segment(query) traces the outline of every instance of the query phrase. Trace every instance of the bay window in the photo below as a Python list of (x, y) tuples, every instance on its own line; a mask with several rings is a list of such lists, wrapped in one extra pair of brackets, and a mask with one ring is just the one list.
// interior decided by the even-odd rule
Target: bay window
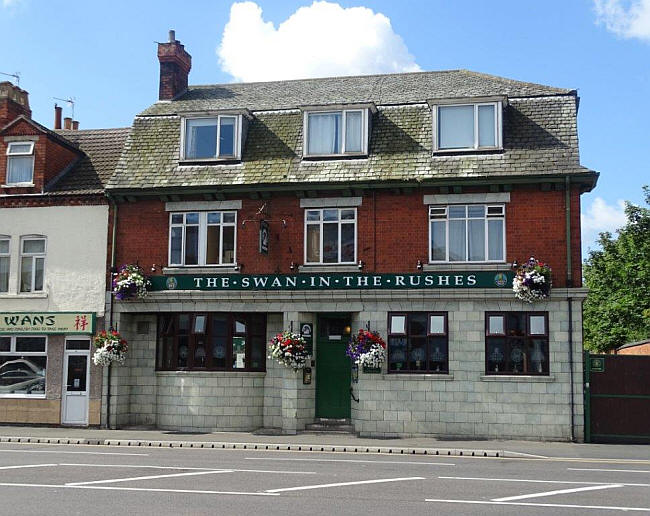
[(498, 149), (502, 147), (502, 130), (501, 101), (484, 102), (457, 104), (443, 104), (433, 105), (434, 133), (434, 150), (439, 151), (483, 150)]
[(485, 314), (486, 328), (485, 365), (487, 375), (549, 375), (549, 367), (548, 312), (488, 312)]
[(237, 371), (264, 371), (266, 363), (266, 315), (249, 313), (245, 314), (221, 313), (172, 313), (160, 315), (158, 319), (158, 343), (156, 363), (157, 370), (214, 370)]
[(169, 260), (169, 266), (203, 266), (236, 265), (236, 211), (214, 211), (212, 212), (200, 212), (170, 213)]
[(6, 151), (7, 159), (6, 185), (31, 185), (33, 181), (34, 161), (34, 142), (9, 142)]
[(236, 160), (241, 159), (241, 149), (242, 119), (241, 115), (222, 114), (211, 117), (189, 118), (184, 119), (183, 138), (183, 159), (188, 160)]
[(448, 363), (448, 329), (446, 312), (412, 312), (408, 313), (390, 313), (388, 323), (388, 373), (440, 373), (445, 374), (449, 372)]
[(44, 278), (46, 250), (46, 238), (35, 236), (31, 237), (23, 237), (21, 243), (20, 288), (20, 292), (42, 292), (44, 289)]
[(429, 206), (430, 236), (430, 262), (501, 262), (505, 260), (505, 207), (501, 205), (452, 205), (442, 206)]
[(305, 264), (343, 264), (356, 262), (356, 208), (325, 208), (323, 209), (309, 209), (305, 211)]
[(47, 356), (47, 338), (43, 336), (0, 336), (0, 397), (21, 397), (26, 396), (45, 397)]
[(346, 109), (335, 111), (309, 111), (304, 114), (304, 131), (305, 137), (304, 156), (316, 156), (357, 155), (367, 154), (368, 124), (368, 109)]

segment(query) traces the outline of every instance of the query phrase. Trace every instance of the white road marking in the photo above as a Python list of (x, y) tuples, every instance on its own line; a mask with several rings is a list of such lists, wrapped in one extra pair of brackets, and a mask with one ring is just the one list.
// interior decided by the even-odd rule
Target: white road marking
[(203, 494), (235, 495), (254, 496), (279, 496), (273, 493), (259, 492), (218, 491), (204, 490), (169, 489), (153, 488), (118, 487), (108, 486), (82, 485), (62, 485), (40, 484), (14, 483), (0, 483), (0, 487), (22, 487), (35, 488), (33, 487), (48, 488), (91, 489), (105, 490), (128, 491), (155, 492), (178, 493)]
[(29, 468), (46, 467), (57, 466), (57, 464), (32, 464), (30, 465), (24, 465), (4, 466), (0, 467), (0, 470), (17, 469), (25, 468)]
[(94, 481), (80, 482), (66, 483), (65, 486), (81, 486), (95, 484), (112, 483), (132, 481), (143, 480), (189, 476), (193, 476), (210, 474), (231, 473), (233, 470), (213, 470), (209, 471), (202, 471), (198, 472), (182, 473), (163, 475), (158, 475), (124, 478), (100, 480)]
[[(91, 467), (106, 468), (124, 468), (147, 469), (174, 470), (201, 471), (216, 471), (215, 468), (185, 467), (186, 466), (166, 466), (144, 465), (126, 465), (104, 464), (89, 464), (67, 463), (59, 463), (59, 466)], [(317, 474), (316, 472), (304, 471), (269, 470), (241, 469), (235, 469), (229, 468), (229, 471), (236, 472), (270, 473), (287, 474), (304, 474), (308, 475)]]
[(607, 489), (625, 487), (621, 484), (609, 484), (611, 485), (591, 486), (579, 488), (567, 489), (533, 493), (529, 494), (505, 497), (492, 499), (492, 501), (498, 502), (502, 502), (520, 500), (524, 499), (542, 497), (588, 491)]
[(424, 480), (424, 477), (404, 477), (402, 478), (376, 479), (374, 480), (357, 481), (337, 483), (302, 486), (267, 490), (264, 492), (271, 493), (289, 492), (292, 491), (309, 490), (323, 488), (347, 486), (381, 483), (395, 482), (413, 480)]
[(402, 461), (380, 460), (369, 460), (337, 459), (300, 458), (292, 458), (246, 457), (245, 460), (258, 460), (281, 461), (296, 461), (319, 462), (333, 462), (356, 463), (368, 463), (391, 464), (403, 464), (447, 466), (456, 466), (452, 463), (436, 462)]
[(641, 508), (637, 507), (605, 506), (592, 506), (584, 505), (562, 504), (555, 504), (524, 502), (503, 502), (491, 501), (469, 500), (430, 499), (425, 499), (426, 502), (451, 503), (466, 504), (489, 505), (523, 506), (532, 507), (568, 508), (576, 509), (609, 510), (646, 512), (650, 511), (650, 507)]
[[(551, 480), (525, 479), (503, 478), (467, 477), (438, 476), (439, 479), (462, 480), (497, 482), (513, 482), (536, 483), (559, 484), (582, 485), (610, 485), (612, 482), (571, 481)], [(650, 484), (646, 483), (633, 483), (621, 482), (620, 484), (624, 486), (639, 487), (650, 487)]]
[(130, 456), (150, 456), (146, 453), (132, 453), (110, 452), (96, 452), (74, 451), (67, 451), (45, 450), (18, 450), (0, 449), (0, 453), (44, 453), (67, 454), (73, 454), (96, 455), (107, 455)]
[(515, 455), (523, 457), (538, 458), (543, 459), (547, 459), (550, 457), (546, 456), (533, 454), (504, 450), (504, 453)]
[(616, 472), (637, 473), (650, 473), (650, 470), (638, 470), (616, 469), (611, 469), (591, 468), (567, 468), (567, 470), (574, 471), (587, 471), (610, 472)]

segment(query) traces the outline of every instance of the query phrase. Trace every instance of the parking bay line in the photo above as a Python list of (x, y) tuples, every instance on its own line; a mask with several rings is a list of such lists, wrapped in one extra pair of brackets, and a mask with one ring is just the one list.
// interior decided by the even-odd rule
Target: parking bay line
[(451, 503), (482, 505), (494, 505), (517, 506), (537, 507), (560, 508), (565, 508), (593, 510), (612, 510), (646, 512), (650, 511), (650, 507), (645, 508), (633, 507), (609, 506), (591, 506), (585, 505), (563, 504), (536, 503), (530, 502), (502, 502), (494, 501), (472, 500), (431, 499), (425, 499), (426, 502)]
[(492, 499), (492, 501), (499, 502), (504, 502), (534, 498), (550, 496), (580, 492), (624, 487), (624, 484), (611, 484), (605, 485), (589, 486), (580, 488), (576, 488), (533, 493)]
[(300, 458), (283, 458), (261, 457), (246, 457), (245, 460), (257, 460), (280, 461), (295, 461), (318, 462), (333, 462), (356, 463), (367, 463), (390, 464), (403, 464), (447, 466), (455, 466), (456, 464), (440, 462), (430, 462), (408, 461), (375, 460), (335, 459)]
[[(188, 467), (180, 466), (166, 466), (144, 465), (127, 465), (105, 464), (90, 464), (68, 463), (59, 463), (59, 466), (89, 467), (108, 468), (124, 468), (147, 469), (172, 470), (201, 471), (221, 471), (214, 468)], [(317, 472), (305, 471), (268, 470), (246, 469), (240, 469), (228, 468), (229, 471), (234, 472), (243, 472), (281, 474), (296, 474), (313, 475)]]
[(426, 477), (403, 477), (401, 478), (397, 478), (379, 479), (359, 481), (325, 484), (301, 486), (285, 488), (274, 489), (263, 491), (267, 493), (276, 493), (296, 491), (318, 489), (322, 488), (337, 487), (368, 484), (383, 483), (395, 482), (413, 480), (424, 480)]
[[(574, 481), (551, 480), (529, 479), (501, 478), (469, 477), (438, 476), (437, 479), (454, 480), (468, 480), (475, 481), (498, 482), (512, 482), (535, 483), (559, 484), (582, 485), (610, 485), (611, 482)], [(632, 487), (650, 487), (650, 484), (646, 483), (634, 483), (620, 482), (620, 485)]]
[(81, 482), (66, 483), (65, 486), (81, 486), (97, 484), (122, 482), (166, 478), (212, 474), (231, 473), (234, 471), (227, 469), (223, 470), (217, 470), (193, 472), (162, 475), (157, 475), (134, 477), (127, 478), (109, 479), (93, 481)]
[(650, 470), (638, 470), (616, 469), (592, 468), (567, 468), (567, 470), (572, 471), (586, 471), (609, 472), (616, 472), (637, 473), (650, 473)]

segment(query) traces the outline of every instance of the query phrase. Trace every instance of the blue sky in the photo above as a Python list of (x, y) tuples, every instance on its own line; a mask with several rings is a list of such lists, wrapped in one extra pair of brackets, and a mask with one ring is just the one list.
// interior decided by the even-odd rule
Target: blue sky
[(83, 128), (130, 126), (133, 116), (157, 99), (158, 71), (155, 41), (166, 41), (168, 29), (173, 28), (194, 59), (189, 82), (193, 84), (422, 69), (433, 70), (464, 68), (531, 82), (578, 89), (581, 100), (578, 122), (582, 164), (602, 173), (596, 191), (583, 196), (583, 248), (592, 247), (598, 230), (612, 230), (622, 222), (621, 201), (642, 202), (641, 185), (650, 183), (649, 146), (650, 94), (650, 0), (546, 0), (542, 2), (501, 1), (383, 0), (337, 1), (335, 5), (312, 5), (311, 0), (258, 1), (231, 8), (234, 2), (194, 0), (190, 2), (155, 0), (96, 2), (66, 0), (0, 0), (0, 32), (5, 43), (0, 60), (0, 72), (21, 72), (21, 86), (29, 91), (34, 119), (52, 126), (54, 97), (76, 98), (75, 115)]

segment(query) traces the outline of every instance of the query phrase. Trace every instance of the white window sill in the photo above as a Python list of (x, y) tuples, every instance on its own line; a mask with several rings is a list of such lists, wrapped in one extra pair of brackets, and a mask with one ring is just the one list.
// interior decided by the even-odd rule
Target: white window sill
[(298, 271), (302, 273), (341, 272), (359, 272), (360, 270), (356, 264), (333, 264), (331, 265), (319, 264), (317, 265), (302, 265), (298, 266)]
[(38, 292), (30, 293), (23, 292), (19, 293), (0, 293), (0, 299), (20, 299), (31, 298), (40, 299), (49, 297), (47, 292)]
[(447, 263), (437, 262), (433, 263), (423, 264), (423, 271), (427, 272), (428, 271), (481, 271), (487, 270), (502, 271), (507, 271), (512, 269), (512, 264), (508, 263), (480, 262), (482, 263), (470, 262), (466, 262), (458, 263), (460, 262)]
[(530, 375), (505, 375), (496, 374), (494, 375), (484, 375), (480, 376), (480, 381), (497, 382), (524, 382), (533, 383), (538, 382), (549, 383), (555, 381), (555, 376), (551, 375), (544, 376)]
[(7, 188), (31, 188), (35, 186), (35, 184), (33, 183), (15, 183), (13, 184), (4, 184), (0, 185), (0, 187)]
[(240, 272), (235, 265), (228, 265), (226, 266), (217, 266), (211, 267), (207, 266), (197, 267), (164, 267), (162, 271), (164, 275), (181, 275), (204, 274), (235, 274)]
[(267, 372), (261, 371), (195, 371), (182, 371), (155, 371), (156, 376), (168, 376), (175, 377), (182, 376), (220, 378), (247, 377), (265, 377)]
[(413, 381), (411, 380), (420, 381), (451, 381), (455, 379), (453, 374), (416, 373), (410, 373), (404, 372), (402, 373), (398, 373), (382, 374), (381, 377), (384, 380), (396, 380)]

